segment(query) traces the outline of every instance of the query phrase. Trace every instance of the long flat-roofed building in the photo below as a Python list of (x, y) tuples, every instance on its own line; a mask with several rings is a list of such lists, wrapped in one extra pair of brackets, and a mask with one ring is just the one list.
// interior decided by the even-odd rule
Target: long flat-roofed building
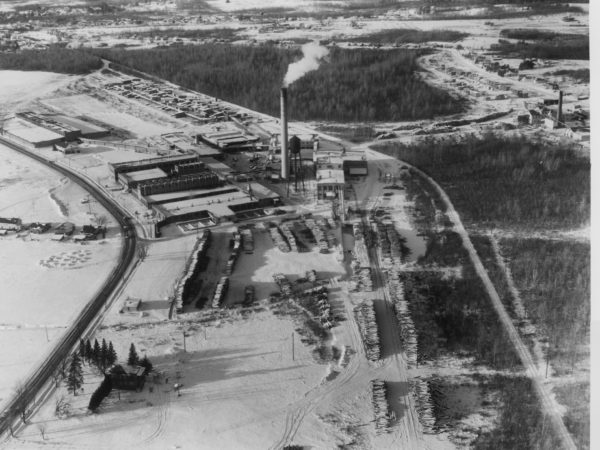
[(171, 173), (176, 165), (187, 163), (200, 161), (198, 155), (194, 154), (185, 154), (181, 155), (176, 155), (145, 159), (134, 161), (128, 161), (116, 163), (108, 163), (115, 177), (115, 181), (117, 181), (119, 174), (156, 168), (159, 168), (166, 173)]
[(25, 146), (31, 148), (47, 147), (62, 141), (65, 139), (63, 135), (20, 118), (19, 116), (8, 120), (4, 123), (1, 131), (4, 136), (8, 139)]
[(136, 188), (140, 184), (149, 182), (157, 180), (163, 180), (167, 179), (167, 175), (162, 169), (158, 168), (151, 168), (153, 169), (148, 169), (130, 172), (122, 173), (118, 175), (118, 181), (127, 188), (132, 189)]
[(65, 123), (60, 123), (48, 116), (42, 116), (32, 112), (20, 112), (15, 114), (16, 117), (46, 129), (62, 136), (69, 141), (74, 140), (81, 136), (81, 130), (78, 128)]

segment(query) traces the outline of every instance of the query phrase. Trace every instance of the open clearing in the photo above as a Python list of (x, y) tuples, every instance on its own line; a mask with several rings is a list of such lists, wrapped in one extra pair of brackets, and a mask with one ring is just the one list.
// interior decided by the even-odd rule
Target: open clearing
[[(70, 241), (56, 242), (50, 240), (51, 232), (39, 235), (27, 232), (18, 238), (14, 233), (0, 238), (0, 283), (3, 287), (0, 305), (0, 339), (2, 343), (0, 355), (5, 363), (0, 366), (0, 377), (3, 381), (0, 391), (0, 399), (4, 400), (12, 391), (14, 387), (50, 349), (75, 316), (101, 285), (112, 269), (120, 248), (120, 236), (114, 232), (114, 225), (109, 218), (107, 238), (101, 241), (93, 241), (84, 245)], [(71, 221), (79, 227), (94, 222), (90, 212), (108, 217), (107, 212), (98, 204), (82, 204), (80, 200), (87, 195), (83, 189), (63, 179), (56, 173), (3, 146), (0, 146), (0, 217), (21, 217), (24, 222), (42, 221), (56, 224)]]

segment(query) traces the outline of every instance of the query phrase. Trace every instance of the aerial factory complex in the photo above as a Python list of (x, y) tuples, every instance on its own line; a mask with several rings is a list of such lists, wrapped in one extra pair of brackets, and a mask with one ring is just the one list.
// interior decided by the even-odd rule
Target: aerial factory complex
[(0, 449), (84, 448), (88, 449), (590, 449), (590, 183), (589, 16), (587, 4), (456, 2), (322, 2), (277, 0), (267, 8), (258, 2), (241, 0), (84, 2), (0, 2), (0, 344)]

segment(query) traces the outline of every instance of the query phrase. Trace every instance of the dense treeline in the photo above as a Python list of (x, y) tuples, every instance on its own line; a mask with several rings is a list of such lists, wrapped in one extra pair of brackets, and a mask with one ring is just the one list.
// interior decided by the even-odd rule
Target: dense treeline
[(5, 70), (44, 71), (69, 74), (85, 74), (102, 67), (102, 60), (97, 56), (90, 54), (84, 50), (54, 47), (46, 50), (25, 50), (14, 53), (6, 53), (0, 52), (0, 69)]
[(561, 386), (556, 386), (553, 390), (559, 403), (566, 406), (567, 410), (563, 418), (565, 425), (573, 437), (578, 448), (582, 450), (590, 449), (590, 385), (588, 380)]
[(343, 39), (349, 42), (366, 42), (383, 45), (413, 43), (422, 43), (434, 41), (452, 42), (462, 39), (469, 34), (453, 30), (426, 30), (426, 31), (415, 29), (393, 29), (391, 30), (384, 30), (370, 34), (362, 35), (349, 39)]
[(534, 29), (523, 29), (517, 28), (515, 29), (505, 29), (501, 30), (500, 35), (506, 38), (524, 40), (543, 40), (566, 39), (578, 39), (583, 36), (579, 34), (558, 33), (550, 30)]
[(432, 143), (427, 140), (411, 145), (393, 143), (381, 144), (377, 149), (419, 167), (435, 179), (446, 191), (466, 225), (515, 229), (569, 229), (588, 225), (590, 218), (590, 160), (569, 147), (533, 142), (524, 137), (507, 137), (490, 134), (480, 138), (471, 137), (459, 142)]
[(577, 81), (584, 82), (588, 82), (589, 84), (590, 78), (590, 69), (562, 69), (557, 71), (551, 72), (548, 74), (556, 76), (565, 76), (570, 77)]
[(231, 39), (235, 38), (239, 29), (227, 28), (199, 29), (187, 29), (179, 27), (174, 28), (153, 28), (149, 30), (139, 31), (127, 31), (119, 34), (119, 38), (150, 38), (152, 39), (167, 38), (207, 39), (209, 38), (220, 39)]
[(495, 375), (486, 379), (480, 384), (486, 393), (491, 393), (502, 405), (496, 426), (491, 429), (480, 430), (477, 438), (469, 447), (476, 450), (520, 450), (543, 449), (556, 449), (561, 448), (561, 442), (555, 430), (548, 424), (548, 420), (540, 409), (539, 401), (530, 379), (525, 377), (513, 377), (501, 375)]
[(557, 241), (538, 239), (503, 239), (500, 244), (508, 259), (513, 277), (529, 316), (544, 336), (548, 338), (551, 344), (551, 353), (549, 357), (556, 369), (563, 371), (571, 369), (575, 361), (589, 359), (589, 339), (591, 307), (590, 302), (590, 244), (567, 241)]
[[(416, 120), (462, 111), (463, 104), (443, 91), (428, 85), (415, 76), (418, 66), (417, 59), (422, 53), (406, 50), (383, 51), (370, 49), (348, 50), (333, 48), (328, 62), (323, 63), (319, 69), (307, 75), (290, 87), (290, 115), (293, 120), (371, 121), (392, 120)], [(268, 46), (238, 46), (208, 44), (164, 49), (134, 50), (108, 50), (96, 51), (101, 55), (116, 62), (165, 79), (194, 90), (272, 115), (279, 114), (279, 89), (288, 65), (300, 57), (300, 51)]]
[(489, 298), (482, 283), (469, 262), (460, 238), (455, 232), (448, 231), (429, 237), (426, 254), (419, 260), (419, 265), (450, 266), (463, 265), (464, 269), (461, 278), (455, 279), (436, 272), (426, 270), (403, 273), (402, 277), (406, 297), (417, 334), (418, 348), (418, 361), (426, 361), (435, 359), (449, 352), (474, 357), (476, 361), (499, 369), (520, 367), (520, 361), (508, 339), (497, 316), (489, 306)]
[(509, 42), (501, 39), (498, 44), (491, 45), (491, 49), (503, 55), (522, 58), (561, 59), (589, 59), (589, 37), (587, 36), (564, 37), (562, 34), (555, 38), (531, 43), (520, 41), (516, 43)]

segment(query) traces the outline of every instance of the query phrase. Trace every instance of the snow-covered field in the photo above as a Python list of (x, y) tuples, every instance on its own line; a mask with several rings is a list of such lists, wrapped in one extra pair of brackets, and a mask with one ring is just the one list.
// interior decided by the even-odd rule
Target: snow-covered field
[(18, 380), (23, 378), (53, 345), (56, 339), (101, 285), (112, 269), (120, 248), (120, 237), (114, 230), (115, 225), (101, 206), (95, 203), (82, 204), (80, 200), (86, 197), (85, 191), (54, 172), (4, 146), (0, 146), (0, 217), (20, 217), (25, 222), (36, 221), (58, 223), (69, 221), (80, 227), (94, 222), (90, 213), (107, 216), (109, 232), (106, 240), (89, 242), (86, 246), (69, 241), (63, 242), (50, 241), (52, 231), (41, 235), (25, 233), (21, 238), (12, 233), (0, 238), (0, 301), (0, 359), (5, 362), (0, 366), (0, 399), (5, 400)]
[[(319, 384), (325, 375), (325, 367), (315, 363), (308, 349), (296, 342), (294, 361), (291, 354), (291, 338), (294, 327), (290, 320), (277, 318), (269, 312), (257, 312), (246, 318), (234, 318), (213, 325), (205, 332), (204, 327), (192, 324), (182, 326), (175, 322), (162, 322), (141, 328), (102, 329), (98, 336), (111, 340), (121, 358), (125, 358), (130, 342), (135, 343), (140, 354), (147, 354), (162, 375), (156, 384), (149, 380), (141, 393), (122, 393), (120, 402), (114, 391), (98, 413), (91, 415), (86, 411), (90, 396), (100, 381), (98, 375), (85, 375), (84, 394), (67, 396), (72, 405), (72, 416), (64, 421), (54, 418), (54, 401), (49, 401), (17, 440), (12, 440), (7, 448), (45, 448), (47, 444), (68, 448), (221, 449), (265, 449), (268, 442), (275, 442), (285, 428), (285, 409), (289, 404), (302, 398), (306, 391)], [(37, 427), (40, 423), (46, 426), (46, 441), (42, 441)], [(174, 390), (174, 383), (183, 384), (180, 397)], [(183, 352), (183, 328), (187, 329), (186, 348)]]
[(117, 128), (122, 128), (126, 129), (140, 137), (153, 136), (163, 133), (172, 132), (174, 129), (166, 124), (162, 125), (154, 121), (150, 123), (148, 121), (124, 112), (115, 109), (111, 105), (84, 94), (78, 94), (69, 96), (50, 99), (43, 102), (48, 106), (73, 116), (82, 115), (90, 117)]
[(7, 114), (13, 111), (17, 105), (32, 101), (44, 96), (70, 83), (75, 77), (67, 75), (46, 72), (30, 71), (0, 70), (0, 115)]

